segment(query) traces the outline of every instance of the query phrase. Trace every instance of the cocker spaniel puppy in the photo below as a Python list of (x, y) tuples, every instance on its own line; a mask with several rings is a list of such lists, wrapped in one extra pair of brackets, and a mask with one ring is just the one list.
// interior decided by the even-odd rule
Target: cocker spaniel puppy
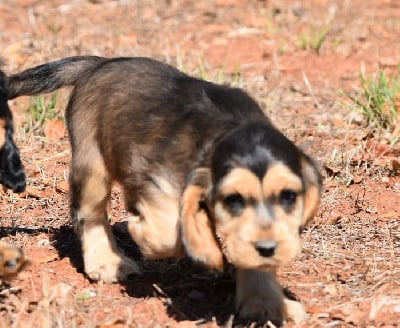
[(189, 76), (168, 65), (149, 58), (107, 58), (83, 56), (68, 58), (42, 65), (11, 76), (8, 81), (8, 98), (50, 92), (64, 86), (74, 86), (66, 112), (72, 151), (72, 161), (70, 173), (71, 209), (74, 225), (82, 243), (85, 272), (91, 279), (115, 282), (140, 271), (137, 264), (119, 251), (112, 233), (106, 211), (113, 183), (119, 183), (123, 189), (126, 207), (130, 214), (128, 228), (131, 235), (145, 256), (155, 259), (187, 255), (213, 269), (222, 269), (226, 262), (237, 268), (236, 308), (240, 316), (257, 320), (270, 320), (279, 323), (288, 318), (300, 321), (306, 316), (300, 303), (286, 299), (275, 278), (275, 269), (292, 261), (300, 252), (300, 231), (316, 212), (320, 200), (321, 177), (313, 161), (281, 133), (264, 114), (259, 105), (243, 90), (200, 80)]

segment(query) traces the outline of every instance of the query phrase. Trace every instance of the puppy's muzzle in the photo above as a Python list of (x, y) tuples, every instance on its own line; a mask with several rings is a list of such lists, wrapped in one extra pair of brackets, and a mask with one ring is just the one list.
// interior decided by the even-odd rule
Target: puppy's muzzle
[(270, 257), (274, 256), (276, 248), (277, 248), (278, 244), (276, 241), (272, 240), (260, 240), (262, 241), (258, 241), (255, 243), (255, 247), (260, 256), (265, 257)]

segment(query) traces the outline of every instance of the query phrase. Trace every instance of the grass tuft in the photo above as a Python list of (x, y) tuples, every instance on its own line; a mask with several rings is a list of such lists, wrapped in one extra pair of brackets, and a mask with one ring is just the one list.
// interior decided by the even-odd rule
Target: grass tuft
[(390, 131), (394, 129), (398, 118), (398, 112), (400, 109), (400, 65), (398, 71), (393, 75), (388, 77), (384, 72), (380, 71), (373, 77), (366, 76), (363, 72), (360, 72), (360, 76), (362, 91), (361, 97), (357, 97), (348, 95), (353, 104), (353, 108), (362, 114), (367, 119), (367, 123), (372, 126), (372, 127), (382, 131)]
[(300, 35), (299, 40), (299, 44), (301, 49), (306, 50), (312, 50), (318, 53), (319, 54), (324, 43), (331, 29), (331, 25), (325, 25), (321, 27), (319, 26), (312, 26), (312, 27), (309, 33)]
[(22, 125), (20, 132), (26, 135), (43, 135), (43, 129), (44, 125), (47, 120), (51, 120), (59, 118), (63, 119), (63, 110), (60, 111), (57, 106), (58, 102), (58, 98), (57, 93), (53, 93), (50, 95), (42, 96), (44, 95), (30, 97), (28, 109), (26, 110), (25, 117), (25, 121)]
[(189, 69), (179, 54), (177, 57), (177, 67), (182, 71), (188, 74), (196, 76), (201, 79), (209, 81), (220, 84), (228, 84), (232, 86), (240, 86), (242, 82), (241, 77), (240, 69), (240, 65), (238, 64), (235, 65), (232, 72), (228, 72), (227, 66), (224, 62), (219, 68), (210, 68), (208, 64), (203, 57), (199, 57), (197, 61), (197, 65), (193, 69)]

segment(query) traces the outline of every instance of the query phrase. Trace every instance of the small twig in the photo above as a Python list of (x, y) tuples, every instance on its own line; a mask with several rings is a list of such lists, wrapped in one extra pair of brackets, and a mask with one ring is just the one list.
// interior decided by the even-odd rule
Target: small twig
[(183, 312), (172, 302), (171, 298), (166, 298), (164, 301), (164, 303), (165, 305), (170, 307), (174, 312), (184, 320), (188, 320), (189, 319), (187, 315)]
[(62, 157), (69, 154), (70, 152), (69, 150), (65, 150), (61, 152), (51, 156), (38, 160), (37, 160), (33, 163), (36, 164), (51, 160), (55, 159), (56, 158)]
[(233, 327), (234, 319), (235, 316), (232, 314), (231, 314), (228, 319), (223, 325), (222, 327), (225, 328), (231, 328)]
[(271, 322), (272, 321), (267, 321), (267, 327), (270, 328), (276, 328), (278, 327)]
[(312, 89), (309, 81), (306, 75), (303, 70), (302, 74), (304, 81), (312, 98), (313, 98), (314, 104), (318, 109), (321, 109), (322, 107), (321, 105), (316, 98), (314, 93)]
[(156, 292), (160, 294), (160, 296), (167, 298), (168, 298), (168, 296), (157, 284), (153, 283), (152, 285), (153, 287), (156, 291)]
[(225, 245), (224, 239), (217, 231), (216, 233), (216, 237), (218, 241), (223, 254), (225, 257), (227, 261), (227, 262), (231, 264), (232, 262), (229, 256), (229, 255), (226, 244)]

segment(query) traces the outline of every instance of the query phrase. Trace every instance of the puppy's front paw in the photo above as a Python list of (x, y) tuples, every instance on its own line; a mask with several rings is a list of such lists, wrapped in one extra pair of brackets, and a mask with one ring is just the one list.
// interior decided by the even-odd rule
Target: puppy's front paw
[(136, 263), (132, 260), (124, 256), (114, 253), (110, 253), (108, 254), (104, 254), (95, 258), (85, 258), (85, 271), (88, 276), (91, 280), (98, 281), (102, 281), (106, 283), (113, 283), (126, 280), (130, 275), (135, 274), (141, 274), (140, 270)]
[(108, 283), (112, 283), (125, 280), (132, 274), (140, 274), (140, 269), (134, 261), (121, 254), (117, 246), (109, 226), (96, 226), (85, 230), (81, 237), (82, 241), (82, 247), (85, 272), (91, 280), (98, 281), (102, 281)]
[(109, 239), (107, 235), (103, 236), (99, 233), (103, 231), (98, 228), (97, 239), (95, 234), (96, 230), (92, 229), (90, 232), (86, 234), (83, 245), (83, 255), (85, 272), (91, 280), (98, 281), (102, 281), (108, 283), (113, 283), (126, 280), (129, 275), (140, 273), (140, 269), (134, 261), (121, 254), (116, 245), (114, 239)]
[(237, 304), (238, 314), (241, 319), (247, 319), (260, 322), (264, 322), (271, 321), (275, 325), (279, 326), (282, 325), (284, 318), (282, 311), (282, 304), (277, 300), (267, 298), (267, 297), (258, 296), (246, 299), (242, 304)]
[(307, 320), (309, 316), (301, 303), (293, 300), (285, 299), (282, 304), (276, 300), (272, 300), (265, 297), (259, 296), (245, 301), (239, 308), (239, 314), (240, 318), (250, 319), (256, 321), (270, 321), (276, 325), (281, 325), (285, 321), (289, 320), (293, 321), (297, 324)]
[(238, 270), (237, 275), (236, 302), (236, 308), (240, 318), (253, 320), (259, 322), (265, 322), (270, 321), (277, 326), (281, 325), (287, 320), (292, 320), (298, 323), (308, 318), (307, 315), (301, 303), (287, 299), (283, 293), (276, 279), (276, 271)]

